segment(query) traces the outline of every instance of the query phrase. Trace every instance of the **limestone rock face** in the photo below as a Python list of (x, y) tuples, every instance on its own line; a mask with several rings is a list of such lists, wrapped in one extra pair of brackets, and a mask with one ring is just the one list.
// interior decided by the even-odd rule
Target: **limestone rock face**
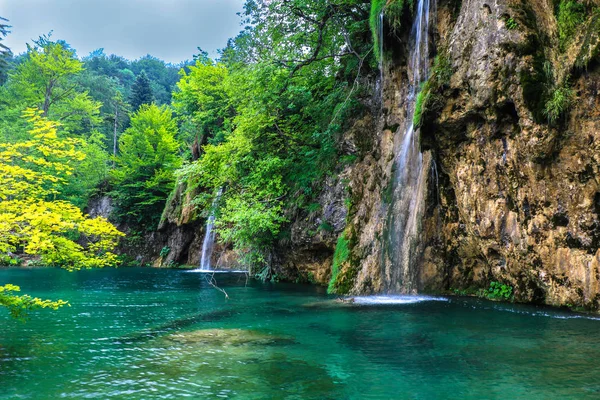
[[(447, 286), (452, 287), (484, 286), (491, 280), (500, 280), (514, 286), (517, 300), (543, 302), (555, 305), (574, 305), (597, 309), (600, 305), (598, 234), (600, 225), (598, 201), (600, 197), (598, 175), (600, 151), (600, 102), (596, 93), (600, 80), (600, 70), (593, 64), (585, 71), (578, 70), (570, 54), (578, 54), (583, 43), (576, 37), (564, 55), (558, 48), (552, 2), (540, 1), (527, 2), (471, 0), (463, 3), (457, 22), (447, 39), (440, 38), (447, 46), (454, 72), (440, 112), (429, 115), (423, 131), (433, 138), (433, 147), (444, 175), (445, 185), (442, 191), (442, 202), (450, 206), (443, 212), (448, 223), (442, 227), (440, 234), (444, 241), (447, 258), (454, 261), (447, 265)], [(553, 70), (556, 82), (572, 77), (577, 100), (564, 121), (552, 124), (538, 116), (529, 98), (527, 78), (535, 74), (536, 60), (542, 57)], [(517, 20), (518, 29), (508, 29), (505, 21), (509, 18)], [(453, 207), (457, 211), (454, 217), (447, 212)]]
[[(178, 185), (168, 199), (157, 231), (148, 232), (136, 237), (130, 233), (130, 226), (118, 226), (123, 231), (129, 234), (120, 244), (120, 253), (127, 255), (141, 265), (149, 265), (157, 268), (183, 266), (199, 268), (206, 226), (206, 219), (200, 216), (191, 201), (196, 194), (187, 192), (184, 185)], [(216, 242), (212, 252), (211, 263), (214, 269), (240, 269), (238, 258), (230, 247)], [(99, 207), (95, 205), (95, 210)]]

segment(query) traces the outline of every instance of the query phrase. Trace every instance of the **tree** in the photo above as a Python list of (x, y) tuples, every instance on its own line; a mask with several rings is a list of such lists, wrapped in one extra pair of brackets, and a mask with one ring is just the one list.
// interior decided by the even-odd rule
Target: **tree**
[(9, 48), (5, 46), (2, 42), (3, 38), (10, 32), (9, 30), (10, 26), (2, 22), (4, 21), (8, 21), (4, 18), (0, 17), (0, 84), (4, 83), (6, 70), (8, 66), (7, 60), (12, 54)]
[(15, 77), (21, 88), (28, 88), (30, 96), (40, 102), (37, 106), (42, 110), (43, 116), (47, 117), (51, 106), (57, 102), (69, 96), (74, 92), (75, 86), (67, 81), (69, 77), (82, 71), (82, 64), (75, 56), (73, 51), (64, 48), (62, 44), (58, 43), (48, 42), (41, 47), (28, 45), (28, 60), (18, 67)]
[(121, 92), (117, 91), (111, 101), (114, 113), (113, 114), (113, 169), (115, 166), (115, 161), (117, 156), (118, 140), (118, 132), (126, 119), (129, 111), (128, 104), (124, 100)]
[(215, 64), (202, 53), (203, 58), (199, 58), (194, 66), (189, 66), (189, 73), (182, 69), (180, 73), (181, 77), (177, 85), (178, 91), (173, 93), (173, 106), (178, 113), (182, 121), (190, 121), (194, 128), (194, 152), (196, 147), (200, 148), (209, 142), (214, 143), (220, 143), (231, 129), (231, 122), (234, 115), (234, 110), (230, 103), (230, 97), (225, 86), (229, 73), (228, 69), (222, 64)]
[(153, 102), (154, 98), (150, 82), (144, 70), (137, 77), (135, 82), (132, 87), (130, 102), (134, 111), (137, 111), (142, 105), (146, 104), (150, 104)]
[(182, 164), (178, 154), (179, 145), (176, 140), (177, 128), (170, 109), (165, 106), (161, 107), (152, 104), (143, 106), (131, 117), (131, 125), (122, 135), (119, 141), (119, 154), (116, 158), (116, 168), (111, 171), (112, 181), (114, 189), (111, 193), (116, 202), (118, 216), (121, 220), (150, 230), (156, 228), (160, 219), (167, 197), (175, 185), (173, 172)]
[(86, 91), (79, 90), (79, 86), (75, 78), (83, 69), (83, 64), (75, 57), (75, 52), (62, 42), (53, 42), (44, 37), (28, 46), (28, 50), (25, 60), (21, 63), (10, 73), (7, 85), (8, 104), (7, 108), (14, 110), (10, 123), (16, 125), (19, 116), (25, 108), (36, 107), (42, 110), (43, 116), (62, 123), (63, 129), (76, 134), (80, 134), (91, 131), (94, 126), (100, 123), (99, 115), (100, 103), (91, 99)]
[[(92, 219), (82, 214), (81, 210), (67, 201), (53, 199), (59, 194), (74, 170), (74, 164), (85, 158), (85, 154), (76, 149), (79, 144), (77, 139), (62, 139), (57, 134), (57, 124), (43, 117), (43, 113), (34, 109), (27, 109), (24, 114), (31, 126), (29, 140), (13, 144), (0, 143), (0, 249), (3, 258), (13, 258), (23, 255), (38, 257), (45, 265), (60, 266), (69, 270), (116, 265), (117, 257), (112, 251), (123, 234), (102, 217)], [(67, 303), (60, 301), (54, 302), (13, 294), (20, 289), (11, 284), (0, 287), (0, 305), (8, 308), (13, 316), (21, 317), (34, 308), (57, 308)]]

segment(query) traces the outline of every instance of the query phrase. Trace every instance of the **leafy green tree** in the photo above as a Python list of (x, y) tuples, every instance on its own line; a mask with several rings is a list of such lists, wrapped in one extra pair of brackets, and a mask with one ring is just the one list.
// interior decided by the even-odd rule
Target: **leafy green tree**
[(22, 92), (22, 96), (37, 102), (37, 106), (43, 111), (43, 115), (47, 116), (52, 105), (72, 94), (75, 88), (73, 84), (67, 81), (69, 77), (82, 71), (82, 64), (75, 56), (73, 51), (65, 48), (59, 43), (50, 42), (41, 47), (28, 45), (28, 60), (19, 66), (14, 76), (15, 83)]
[(182, 69), (181, 78), (177, 85), (178, 91), (173, 94), (173, 105), (182, 121), (190, 121), (194, 128), (192, 134), (195, 146), (202, 146), (209, 142), (214, 143), (220, 143), (231, 129), (231, 121), (234, 113), (227, 90), (226, 84), (229, 73), (228, 69), (222, 64), (215, 64), (205, 56), (197, 61), (195, 65), (189, 67), (189, 73)]
[(97, 131), (93, 131), (86, 139), (81, 139), (79, 148), (85, 157), (81, 160), (73, 163), (76, 167), (72, 174), (67, 177), (66, 185), (55, 198), (65, 200), (75, 205), (81, 209), (85, 209), (88, 204), (89, 199), (95, 196), (100, 190), (101, 184), (107, 181), (108, 177), (110, 161), (110, 156), (106, 149), (105, 140), (105, 136)]
[(118, 144), (118, 135), (122, 127), (129, 122), (129, 110), (130, 112), (129, 104), (125, 102), (121, 92), (117, 91), (114, 96), (111, 100), (110, 104), (112, 107), (113, 136), (112, 150), (113, 158), (113, 169), (115, 165), (114, 162), (117, 156)]
[(176, 140), (177, 128), (175, 121), (172, 117), (172, 111), (166, 106), (160, 107), (152, 104), (143, 106), (131, 117), (131, 125), (122, 135), (119, 141), (119, 154), (116, 160), (116, 168), (111, 172), (114, 189), (111, 193), (116, 202), (118, 216), (121, 220), (150, 230), (156, 228), (161, 216), (167, 197), (175, 185), (173, 171), (180, 167), (181, 161), (177, 154), (179, 146)]
[(151, 104), (154, 100), (154, 98), (150, 82), (144, 70), (137, 77), (135, 82), (132, 87), (130, 102), (132, 106), (133, 110), (137, 111), (141, 106), (147, 104)]
[(53, 42), (46, 38), (41, 38), (32, 45), (28, 45), (28, 50), (25, 60), (16, 67), (10, 74), (6, 85), (7, 107), (13, 111), (8, 115), (11, 125), (18, 125), (19, 115), (27, 107), (37, 107), (42, 111), (44, 116), (61, 123), (64, 130), (77, 134), (82, 134), (89, 131), (100, 122), (99, 115), (100, 104), (89, 97), (88, 93), (80, 89), (74, 78), (83, 71), (83, 64), (76, 57), (74, 51), (61, 42)]

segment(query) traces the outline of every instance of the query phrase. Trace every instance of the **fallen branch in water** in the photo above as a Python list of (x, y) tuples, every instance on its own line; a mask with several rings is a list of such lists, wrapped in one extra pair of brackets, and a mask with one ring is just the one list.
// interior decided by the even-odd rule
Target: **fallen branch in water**
[(221, 292), (225, 295), (225, 298), (229, 299), (229, 297), (226, 291), (218, 286), (215, 278), (214, 277), (215, 272), (213, 271), (211, 275), (210, 273), (210, 279), (208, 279), (208, 274), (205, 275), (205, 278), (207, 282), (208, 283), (214, 288)]

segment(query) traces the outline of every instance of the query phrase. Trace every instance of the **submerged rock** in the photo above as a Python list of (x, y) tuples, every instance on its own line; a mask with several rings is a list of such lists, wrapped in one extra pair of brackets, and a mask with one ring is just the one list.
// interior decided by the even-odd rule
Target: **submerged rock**
[(285, 336), (277, 336), (253, 330), (233, 329), (202, 329), (200, 330), (174, 333), (163, 337), (163, 340), (182, 344), (191, 345), (222, 346), (259, 345), (289, 344), (294, 342), (293, 338)]

